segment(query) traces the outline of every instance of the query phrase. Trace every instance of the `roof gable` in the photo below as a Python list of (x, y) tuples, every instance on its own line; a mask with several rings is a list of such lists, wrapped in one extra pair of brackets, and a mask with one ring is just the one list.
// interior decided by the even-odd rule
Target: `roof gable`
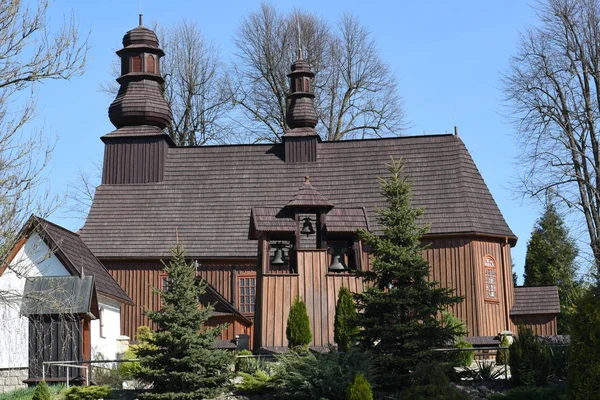
[(26, 236), (34, 232), (38, 233), (42, 239), (71, 275), (81, 277), (88, 275), (94, 276), (95, 282), (98, 292), (121, 302), (131, 303), (131, 299), (127, 295), (113, 278), (103, 265), (93, 254), (77, 234), (39, 217), (32, 215), (22, 230), (21, 235)]

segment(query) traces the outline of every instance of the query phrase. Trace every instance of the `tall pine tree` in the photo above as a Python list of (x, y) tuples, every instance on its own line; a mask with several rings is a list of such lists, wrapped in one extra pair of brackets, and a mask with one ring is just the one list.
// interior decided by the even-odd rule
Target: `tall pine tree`
[(357, 305), (360, 310), (359, 319), (361, 344), (372, 351), (378, 365), (379, 386), (388, 390), (396, 390), (408, 385), (408, 375), (420, 362), (429, 360), (432, 356), (432, 349), (447, 345), (457, 333), (455, 327), (443, 324), (438, 316), (444, 310), (462, 300), (454, 295), (452, 290), (439, 287), (438, 283), (428, 281), (429, 265), (422, 255), (421, 239), (428, 229), (417, 226), (416, 219), (422, 214), (422, 210), (412, 208), (410, 204), (411, 188), (403, 172), (403, 162), (392, 160), (388, 167), (390, 174), (388, 179), (380, 179), (382, 191), (388, 203), (388, 208), (378, 210), (378, 220), (383, 229), (383, 234), (379, 236), (363, 230), (358, 232), (361, 239), (370, 249), (373, 259), (373, 271), (364, 271), (360, 274), (372, 284), (363, 293), (356, 295)]
[(141, 396), (145, 399), (190, 399), (211, 398), (220, 393), (228, 382), (229, 378), (227, 367), (230, 361), (229, 353), (214, 348), (215, 341), (223, 327), (210, 328), (203, 325), (213, 313), (213, 306), (199, 307), (198, 297), (205, 292), (205, 283), (196, 281), (196, 269), (193, 263), (186, 263), (184, 248), (179, 244), (171, 250), (172, 260), (163, 266), (168, 275), (166, 288), (162, 291), (156, 290), (161, 296), (163, 308), (159, 311), (148, 311), (147, 315), (158, 328), (148, 339), (149, 345), (137, 348), (137, 354), (141, 359), (141, 369), (135, 376), (142, 381), (153, 383), (153, 391)]
[(524, 271), (524, 282), (525, 286), (536, 285), (557, 285), (560, 299), (561, 311), (558, 321), (558, 330), (560, 334), (568, 333), (568, 319), (572, 313), (574, 301), (580, 286), (576, 280), (576, 271), (575, 260), (578, 252), (575, 242), (570, 236), (562, 218), (552, 203), (548, 201), (543, 214), (537, 221), (527, 246), (527, 250)]

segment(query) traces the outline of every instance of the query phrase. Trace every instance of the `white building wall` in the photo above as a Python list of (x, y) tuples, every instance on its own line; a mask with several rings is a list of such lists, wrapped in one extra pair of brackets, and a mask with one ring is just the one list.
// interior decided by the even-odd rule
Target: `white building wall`
[(21, 300), (26, 278), (34, 276), (69, 276), (69, 273), (50, 249), (36, 233), (29, 237), (0, 278), (0, 368), (19, 368), (28, 366), (28, 320), (20, 315)]
[(120, 337), (120, 303), (114, 300), (104, 296), (98, 295), (98, 300), (100, 312), (100, 318), (91, 321), (91, 339), (92, 359), (98, 359), (101, 353), (103, 359), (108, 360), (112, 360), (117, 359), (118, 345), (117, 338)]

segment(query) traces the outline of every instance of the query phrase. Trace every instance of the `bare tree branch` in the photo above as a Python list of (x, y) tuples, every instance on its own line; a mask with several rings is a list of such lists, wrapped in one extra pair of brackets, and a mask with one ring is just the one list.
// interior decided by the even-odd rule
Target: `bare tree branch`
[(341, 17), (337, 30), (332, 30), (327, 22), (309, 13), (297, 11), (284, 15), (268, 3), (262, 3), (260, 10), (251, 14), (243, 20), (234, 41), (238, 51), (234, 71), (236, 82), (236, 102), (242, 109), (258, 138), (264, 141), (279, 142), (287, 127), (285, 120), (289, 87), (287, 76), (290, 66), (297, 56), (298, 34), (304, 52), (303, 56), (311, 65), (315, 73), (315, 105), (320, 123), (317, 127), (318, 132), (324, 140), (337, 140), (399, 134), (403, 127), (403, 108), (398, 92), (395, 78), (381, 58), (371, 34), (352, 15), (346, 14)]
[(595, 260), (596, 270), (600, 271), (600, 149), (598, 126), (600, 111), (600, 8), (597, 0), (549, 0), (539, 6), (538, 14), (542, 24), (528, 30), (521, 38), (519, 51), (511, 60), (511, 68), (504, 78), (504, 92), (509, 103), (520, 135), (523, 164), (527, 166), (522, 178), (524, 192), (534, 196), (547, 190), (552, 190), (567, 206), (576, 208), (583, 217), (589, 238), (589, 245)]

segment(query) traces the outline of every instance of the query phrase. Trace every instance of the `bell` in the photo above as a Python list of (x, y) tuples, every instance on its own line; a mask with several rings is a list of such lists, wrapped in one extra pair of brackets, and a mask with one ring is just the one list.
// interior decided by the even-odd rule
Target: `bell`
[(274, 255), (273, 259), (271, 262), (272, 265), (284, 265), (285, 263), (284, 255), (283, 252), (282, 248), (277, 248)]
[(341, 254), (335, 254), (333, 257), (333, 261), (329, 267), (328, 270), (332, 272), (341, 272), (347, 269), (345, 267), (340, 261)]
[(308, 236), (315, 233), (314, 229), (310, 220), (310, 218), (306, 217), (304, 220), (303, 227), (301, 231), (301, 234), (304, 234)]

